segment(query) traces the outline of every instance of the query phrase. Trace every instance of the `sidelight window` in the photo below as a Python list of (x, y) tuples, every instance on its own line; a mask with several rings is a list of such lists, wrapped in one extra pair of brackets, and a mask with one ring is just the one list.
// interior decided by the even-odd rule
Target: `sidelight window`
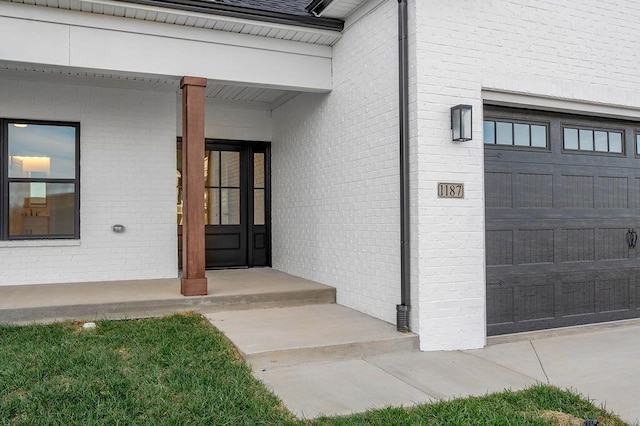
[(0, 137), (0, 149), (3, 165), (0, 174), (0, 239), (13, 239), (79, 238), (79, 123), (44, 122), (27, 120), (0, 120), (2, 131)]

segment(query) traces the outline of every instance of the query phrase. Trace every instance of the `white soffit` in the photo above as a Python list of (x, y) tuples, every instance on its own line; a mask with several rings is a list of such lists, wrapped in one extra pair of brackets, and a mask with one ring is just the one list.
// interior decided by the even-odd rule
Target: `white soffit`
[(333, 0), (318, 16), (329, 18), (345, 19), (347, 17), (354, 11), (362, 5), (369, 0)]
[[(9, 62), (0, 62), (0, 78), (7, 78), (63, 84), (129, 89), (150, 90), (168, 92), (176, 92), (180, 98), (179, 79), (169, 76), (147, 75), (120, 73), (102, 73), (89, 70), (67, 67)], [(261, 87), (237, 86), (213, 81), (209, 81), (205, 93), (207, 99), (235, 104), (244, 104), (251, 107), (270, 110), (274, 109), (297, 96), (301, 92)]]
[[(219, 16), (203, 13), (169, 9), (160, 7), (134, 4), (121, 1), (99, 0), (0, 0), (16, 3), (98, 14), (103, 15), (200, 28), (259, 36), (263, 37), (329, 46), (335, 44), (341, 37), (341, 32), (320, 29), (306, 28), (288, 25), (256, 21), (247, 19)], [(341, 3), (362, 3), (364, 0), (340, 0)]]

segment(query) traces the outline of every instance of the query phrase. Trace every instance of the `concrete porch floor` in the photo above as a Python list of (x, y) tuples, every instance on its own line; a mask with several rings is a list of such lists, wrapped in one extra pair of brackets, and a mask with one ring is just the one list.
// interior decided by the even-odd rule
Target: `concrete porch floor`
[(0, 286), (0, 323), (23, 324), (37, 322), (42, 323), (63, 320), (85, 320), (139, 318), (165, 315), (186, 310), (202, 313), (209, 313), (222, 311), (306, 305), (320, 303), (335, 303), (335, 292), (334, 288), (268, 268), (207, 270), (208, 296), (183, 297), (180, 293), (180, 278), (168, 279), (50, 284), (36, 285)]

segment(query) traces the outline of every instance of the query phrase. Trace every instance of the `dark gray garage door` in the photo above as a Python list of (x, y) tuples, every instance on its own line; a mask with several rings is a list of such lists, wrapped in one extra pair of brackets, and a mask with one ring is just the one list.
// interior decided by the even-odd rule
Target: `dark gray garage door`
[(640, 124), (615, 120), (485, 106), (484, 119), (485, 153), (487, 300), (488, 335), (492, 335), (640, 317), (640, 246), (633, 248), (634, 230), (640, 234)]

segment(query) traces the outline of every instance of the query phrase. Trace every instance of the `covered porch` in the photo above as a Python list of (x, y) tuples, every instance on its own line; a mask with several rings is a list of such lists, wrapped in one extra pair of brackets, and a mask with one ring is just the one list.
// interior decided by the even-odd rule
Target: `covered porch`
[(208, 282), (208, 295), (185, 298), (180, 293), (180, 278), (47, 284), (37, 285), (0, 286), (0, 323), (23, 324), (52, 322), (66, 320), (89, 321), (105, 319), (129, 319), (159, 316), (188, 311), (203, 313), (278, 307), (288, 307), (315, 304), (336, 303), (335, 288), (268, 268), (253, 268), (206, 271)]

